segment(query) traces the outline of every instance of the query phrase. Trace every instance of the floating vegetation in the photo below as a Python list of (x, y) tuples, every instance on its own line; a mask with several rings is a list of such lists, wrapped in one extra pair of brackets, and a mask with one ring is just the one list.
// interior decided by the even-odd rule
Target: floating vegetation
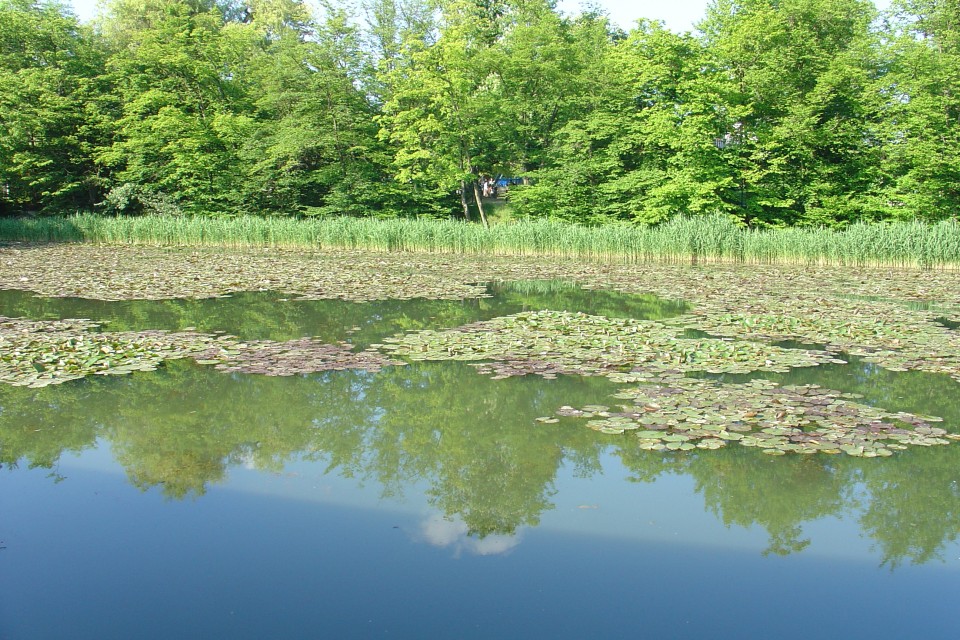
[[(167, 249), (148, 247), (76, 245), (16, 245), (0, 247), (0, 287), (31, 290), (46, 296), (72, 296), (107, 300), (217, 297), (240, 291), (275, 291), (294, 297), (314, 299), (333, 298), (356, 300), (420, 298), (459, 299), (486, 295), (481, 282), (564, 279), (591, 288), (638, 294), (654, 294), (666, 300), (685, 300), (694, 309), (677, 322), (686, 328), (715, 335), (758, 341), (795, 340), (867, 357), (882, 366), (947, 373), (960, 380), (960, 334), (936, 319), (944, 317), (942, 309), (960, 307), (960, 272), (943, 272), (755, 266), (748, 268), (712, 264), (708, 268), (673, 265), (602, 265), (558, 259), (512, 258), (353, 252), (329, 253), (279, 250)], [(904, 305), (937, 299), (937, 311)], [(945, 318), (955, 323), (955, 314)]]
[(827, 453), (867, 457), (885, 457), (910, 446), (944, 445), (960, 437), (930, 425), (937, 417), (887, 411), (856, 402), (856, 396), (809, 385), (781, 387), (770, 381), (754, 380), (744, 384), (726, 384), (712, 380), (687, 378), (675, 373), (656, 374), (642, 373), (614, 376), (621, 382), (643, 382), (641, 386), (618, 393), (613, 397), (631, 402), (617, 410), (595, 404), (577, 409), (565, 405), (557, 415), (586, 419), (588, 427), (606, 434), (631, 433), (640, 440), (640, 448), (659, 451), (691, 451), (695, 449), (716, 449), (733, 442), (742, 446), (755, 447), (770, 455)]
[(460, 299), (484, 293), (480, 282), (569, 279), (590, 288), (611, 289), (627, 293), (655, 294), (664, 299), (681, 300), (712, 311), (783, 311), (777, 303), (794, 299), (815, 301), (854, 295), (904, 301), (938, 300), (941, 306), (960, 307), (960, 272), (924, 272), (907, 270), (753, 265), (748, 268), (721, 264), (702, 266), (658, 264), (618, 265), (587, 263), (560, 258), (437, 255), (433, 254), (379, 253), (345, 250), (330, 252), (274, 249), (172, 248), (73, 244), (0, 246), (0, 288), (27, 289), (45, 296), (68, 296), (107, 300), (215, 297), (239, 291), (271, 290), (296, 296), (358, 300), (416, 297), (443, 299)]
[(265, 341), (252, 341), (243, 343), (215, 344), (193, 355), (200, 364), (214, 364), (217, 370), (277, 376), (284, 376), (332, 370), (361, 369), (374, 373), (385, 366), (402, 365), (401, 361), (392, 360), (372, 351), (354, 352), (348, 344), (326, 344), (311, 338), (302, 338), (283, 342)]
[[(243, 341), (233, 336), (193, 332), (103, 332), (91, 321), (32, 322), (24, 320), (0, 320), (0, 383), (41, 386), (92, 375), (150, 370), (170, 359), (188, 357), (225, 371), (285, 376), (344, 368), (376, 371), (404, 360), (466, 360), (483, 373), (498, 378), (531, 374), (549, 378), (567, 374), (603, 376), (640, 387), (619, 394), (628, 406), (565, 408), (560, 414), (585, 418), (591, 428), (609, 434), (634, 433), (644, 449), (679, 450), (718, 448), (732, 441), (773, 454), (820, 452), (882, 457), (904, 447), (944, 444), (957, 437), (930, 425), (933, 418), (872, 408), (840, 393), (816, 387), (780, 387), (762, 380), (739, 385), (684, 377), (688, 373), (778, 372), (836, 362), (841, 351), (895, 372), (911, 370), (948, 374), (960, 382), (960, 272), (883, 271), (851, 268), (649, 264), (613, 265), (534, 257), (482, 257), (346, 251), (331, 253), (261, 249), (240, 251), (80, 245), (0, 246), (0, 287), (27, 289), (48, 296), (76, 296), (106, 300), (218, 297), (241, 291), (275, 291), (292, 298), (363, 300), (417, 298), (453, 300), (486, 296), (486, 282), (563, 279), (590, 288), (689, 302), (690, 310), (677, 318), (656, 320), (616, 319), (608, 309), (592, 308), (594, 315), (556, 311), (523, 312), (442, 331), (420, 331), (392, 337), (373, 350), (357, 353), (342, 343), (302, 337), (288, 342)], [(544, 416), (540, 423), (551, 424), (558, 416)]]
[(795, 301), (781, 301), (781, 311), (774, 313), (743, 312), (706, 314), (699, 312), (695, 319), (683, 318), (678, 323), (718, 335), (750, 340), (769, 341), (794, 340), (823, 343), (828, 350), (849, 353), (894, 371), (914, 370), (949, 374), (960, 382), (960, 335), (929, 314), (918, 314), (895, 304), (874, 302), (870, 303), (841, 301), (811, 303)]
[(298, 253), (274, 250), (236, 252), (205, 249), (184, 249), (172, 250), (142, 247), (99, 247), (83, 245), (55, 245), (47, 247), (7, 247), (0, 250), (0, 288), (27, 289), (47, 297), (78, 297), (105, 300), (191, 298), (212, 298), (242, 291), (275, 291), (302, 299), (342, 299), (358, 301), (407, 298), (460, 299), (485, 295), (486, 287), (467, 277), (457, 278), (462, 272), (441, 261), (401, 260), (379, 254), (340, 254)]
[(181, 340), (150, 332), (141, 334), (119, 333), (95, 333), (90, 330), (97, 326), (87, 320), (40, 321), (0, 318), (0, 382), (21, 386), (38, 387), (60, 383), (94, 374), (118, 374), (154, 370), (165, 359), (184, 357), (190, 351), (183, 348)]
[[(926, 272), (850, 268), (753, 266), (747, 268), (718, 264), (703, 267), (655, 264), (607, 265), (558, 259), (484, 257), (344, 251), (332, 253), (262, 249), (239, 251), (209, 248), (173, 249), (150, 247), (75, 245), (13, 245), (0, 248), (0, 287), (31, 290), (46, 296), (72, 296), (107, 300), (217, 297), (240, 291), (274, 291), (297, 298), (358, 300), (419, 298), (456, 299), (486, 296), (482, 282), (566, 279), (584, 287), (636, 294), (653, 294), (667, 300), (684, 300), (693, 310), (673, 322), (687, 329), (742, 340), (773, 342), (787, 340), (828, 345), (831, 350), (848, 352), (894, 370), (912, 369), (949, 374), (960, 382), (960, 335), (955, 329), (956, 315), (944, 316), (943, 309), (960, 307), (960, 272)], [(936, 299), (936, 311), (923, 303)], [(912, 309), (903, 302), (919, 303)]]
[(684, 330), (658, 322), (610, 318), (570, 312), (541, 311), (516, 314), (445, 331), (424, 331), (386, 340), (382, 350), (415, 360), (452, 360), (483, 361), (478, 367), (479, 371), (501, 377), (530, 374), (552, 377), (561, 374), (600, 375), (630, 370), (659, 371), (695, 371), (713, 373), (746, 373), (756, 371), (786, 372), (792, 367), (814, 366), (824, 362), (841, 362), (829, 353), (809, 350), (785, 349), (755, 342), (705, 338), (683, 338)]
[(92, 374), (111, 375), (154, 370), (167, 360), (189, 357), (201, 364), (211, 364), (222, 370), (269, 375), (292, 375), (330, 370), (359, 369), (376, 372), (385, 366), (403, 364), (372, 352), (352, 352), (347, 344), (329, 345), (308, 337), (286, 342), (261, 341), (243, 342), (232, 337), (190, 332), (143, 331), (139, 332), (94, 332), (98, 325), (87, 320), (33, 321), (0, 317), (0, 383), (36, 388), (82, 378)]

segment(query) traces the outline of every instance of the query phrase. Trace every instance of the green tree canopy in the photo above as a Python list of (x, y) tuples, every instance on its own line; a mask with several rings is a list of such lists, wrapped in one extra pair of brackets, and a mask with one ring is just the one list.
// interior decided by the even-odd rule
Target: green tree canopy
[(105, 59), (102, 43), (59, 2), (34, 2), (30, 0), (0, 0), (0, 212), (79, 209), (91, 207), (98, 198), (99, 178), (91, 157), (93, 149), (103, 134), (97, 104), (104, 99), (108, 89), (99, 76)]
[(0, 0), (0, 207), (8, 213), (89, 209), (99, 202), (107, 213), (311, 215), (485, 217), (476, 181), (501, 174), (531, 179), (510, 193), (515, 214), (594, 224), (658, 224), (677, 215), (726, 215), (746, 226), (843, 225), (859, 221), (944, 219), (956, 212), (960, 138), (960, 41), (956, 0), (898, 0), (882, 22), (868, 0), (714, 0), (695, 33), (678, 34), (647, 20), (625, 34), (596, 11), (563, 16), (553, 0), (365, 0), (359, 12), (330, 0), (313, 9), (301, 0), (112, 0), (91, 29), (57, 3)]

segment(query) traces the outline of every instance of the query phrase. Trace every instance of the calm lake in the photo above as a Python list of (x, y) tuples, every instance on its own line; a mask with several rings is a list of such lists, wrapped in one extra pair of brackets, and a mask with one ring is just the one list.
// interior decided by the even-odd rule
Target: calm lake
[[(651, 638), (960, 638), (960, 445), (910, 448), (887, 458), (791, 454), (775, 457), (744, 447), (688, 451), (644, 451), (630, 435), (604, 435), (573, 421), (537, 422), (566, 405), (610, 404), (620, 386), (604, 377), (526, 375), (495, 380), (464, 362), (416, 362), (371, 373), (357, 369), (278, 377), (221, 371), (188, 360), (174, 360), (153, 372), (97, 376), (37, 389), (0, 385), (0, 632), (2, 640), (148, 638)], [(366, 302), (288, 300), (269, 292), (213, 299), (105, 302), (0, 291), (0, 316), (40, 319), (87, 318), (102, 322), (101, 330), (162, 329), (225, 332), (246, 340), (287, 340), (311, 335), (364, 348), (398, 332), (452, 327), (532, 309), (577, 310), (613, 317), (662, 320), (688, 311), (682, 303), (543, 282), (488, 285), (489, 297), (461, 301), (415, 300)], [(941, 416), (948, 432), (960, 431), (958, 383), (944, 375), (890, 371), (852, 357), (847, 364), (828, 364), (761, 376), (783, 384), (811, 384), (863, 395), (861, 402), (886, 409)]]

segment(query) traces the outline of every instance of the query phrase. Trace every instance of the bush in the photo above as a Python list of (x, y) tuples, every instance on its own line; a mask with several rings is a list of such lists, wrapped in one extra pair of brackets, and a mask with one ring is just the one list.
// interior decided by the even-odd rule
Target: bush
[(144, 215), (167, 216), (181, 216), (183, 212), (180, 206), (173, 197), (151, 188), (131, 183), (126, 183), (111, 189), (97, 206), (103, 208), (106, 213), (113, 215)]

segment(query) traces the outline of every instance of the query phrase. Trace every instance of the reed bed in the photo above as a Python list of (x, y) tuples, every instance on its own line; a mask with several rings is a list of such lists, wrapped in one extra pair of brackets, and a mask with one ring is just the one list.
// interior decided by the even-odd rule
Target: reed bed
[(477, 224), (431, 219), (387, 219), (355, 218), (301, 219), (282, 217), (207, 218), (203, 217), (109, 217), (81, 214), (73, 216), (26, 219), (0, 219), (0, 240), (31, 242), (80, 242), (166, 246), (268, 247), (314, 249), (348, 249), (490, 255), (547, 256), (622, 263), (651, 261), (897, 267), (935, 269), (960, 269), (960, 224), (955, 219), (932, 224), (913, 222), (852, 225), (844, 229), (793, 228), (770, 230), (745, 229), (724, 217), (681, 217), (658, 226), (644, 227), (617, 225), (593, 227), (546, 221), (516, 221), (486, 229)]

